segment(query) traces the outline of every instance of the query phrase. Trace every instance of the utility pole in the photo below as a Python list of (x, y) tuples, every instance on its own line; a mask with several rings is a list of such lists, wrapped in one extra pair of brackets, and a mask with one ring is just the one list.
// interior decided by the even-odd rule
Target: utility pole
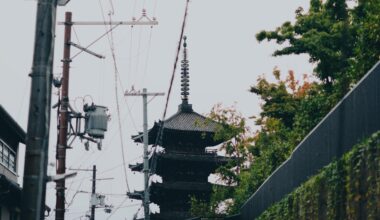
[[(93, 165), (93, 171), (92, 188), (92, 201), (95, 197), (96, 199), (96, 165)], [(95, 204), (92, 204), (91, 207), (91, 215), (90, 220), (95, 220), (95, 208), (96, 208)]]
[[(58, 136), (58, 143), (56, 149), (56, 154), (57, 166), (56, 171), (57, 175), (61, 174), (65, 174), (66, 168), (66, 156), (67, 140), (68, 132), (69, 110), (69, 77), (70, 63), (71, 61), (70, 56), (71, 40), (72, 12), (66, 12), (65, 15), (64, 45), (63, 59), (62, 60), (63, 64), (61, 96), (59, 103), (60, 107), (59, 114), (59, 123), (58, 127), (59, 131)], [(56, 197), (55, 220), (64, 220), (65, 214), (65, 179), (61, 179), (63, 180), (56, 181)]]
[[(70, 64), (72, 60), (70, 52), (71, 46), (73, 46), (96, 57), (103, 59), (105, 57), (89, 50), (88, 47), (83, 47), (75, 43), (71, 42), (71, 31), (72, 25), (111, 25), (111, 23), (97, 22), (72, 22), (72, 12), (65, 12), (65, 22), (59, 22), (57, 23), (65, 26), (64, 35), (64, 49), (62, 63), (63, 61), (63, 69), (61, 81), (62, 81), (61, 90), (61, 96), (58, 104), (59, 108), (58, 112), (59, 116), (58, 133), (58, 142), (56, 148), (56, 154), (57, 166), (56, 171), (57, 175), (65, 175), (66, 169), (66, 149), (69, 148), (68, 141), (70, 113), (69, 98), (69, 78)], [(55, 220), (65, 220), (65, 178), (56, 181), (56, 197)], [(114, 24), (119, 25), (149, 25), (151, 26), (159, 24), (155, 19), (152, 20), (146, 16), (146, 12), (144, 11), (140, 19), (131, 21), (121, 21)]]
[(143, 197), (144, 212), (145, 220), (150, 220), (149, 207), (150, 202), (149, 191), (149, 176), (150, 174), (148, 152), (148, 124), (147, 103), (148, 105), (147, 98), (149, 96), (162, 96), (165, 94), (163, 93), (148, 93), (146, 88), (144, 88), (142, 93), (139, 91), (133, 91), (127, 92), (126, 91), (125, 96), (142, 96), (143, 98), (143, 136), (144, 150), (143, 161), (144, 183), (144, 199)]
[(39, 0), (37, 6), (36, 27), (35, 31), (34, 54), (32, 68), (30, 75), (31, 79), (31, 91), (28, 118), (28, 124), (26, 142), (26, 150), (24, 170), (22, 197), (22, 206), (21, 219), (26, 220), (40, 220), (44, 218), (46, 186), (47, 176), (48, 152), (50, 120), (51, 96), (51, 89), (54, 49), (55, 22), (56, 18), (57, 0)]
[(111, 206), (104, 205), (104, 195), (102, 200), (102, 195), (97, 195), (96, 192), (96, 181), (99, 180), (111, 180), (115, 178), (103, 178), (97, 179), (96, 176), (97, 168), (96, 170), (96, 165), (93, 165), (93, 169), (70, 169), (68, 170), (79, 171), (92, 171), (93, 175), (92, 178), (92, 188), (90, 202), (90, 211), (91, 215), (90, 216), (86, 216), (91, 220), (95, 220), (95, 209), (101, 207), (113, 207)]

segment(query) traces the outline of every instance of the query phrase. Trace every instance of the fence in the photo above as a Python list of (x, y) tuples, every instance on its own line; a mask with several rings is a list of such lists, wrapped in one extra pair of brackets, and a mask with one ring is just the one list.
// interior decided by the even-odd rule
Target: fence
[(330, 112), (308, 135), (295, 149), (290, 158), (281, 165), (260, 187), (247, 201), (241, 208), (241, 219), (254, 219), (273, 204), (281, 199), (312, 176), (318, 173), (320, 169), (330, 163), (336, 158), (340, 158), (342, 154), (348, 151), (357, 143), (380, 129), (380, 62), (378, 62), (363, 78)]

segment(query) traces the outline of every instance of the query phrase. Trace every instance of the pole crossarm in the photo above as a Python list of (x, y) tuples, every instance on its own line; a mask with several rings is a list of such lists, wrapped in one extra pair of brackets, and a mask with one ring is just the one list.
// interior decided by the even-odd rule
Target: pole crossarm
[[(140, 25), (144, 25), (151, 26), (158, 25), (158, 21), (154, 20), (142, 21), (135, 20), (137, 21), (113, 21), (109, 22), (99, 21), (81, 21), (73, 22), (70, 24), (75, 25), (114, 25), (127, 25), (131, 26)], [(59, 22), (56, 24), (60, 25), (64, 25), (66, 23), (64, 22)]]
[(138, 92), (129, 93), (127, 92), (123, 95), (128, 96), (145, 96), (143, 95), (150, 96), (163, 96), (166, 94), (164, 93), (146, 93), (138, 91)]

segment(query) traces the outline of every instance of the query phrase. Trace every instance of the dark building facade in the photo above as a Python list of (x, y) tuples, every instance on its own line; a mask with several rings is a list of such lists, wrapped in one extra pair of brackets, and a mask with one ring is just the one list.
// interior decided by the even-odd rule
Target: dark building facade
[(17, 170), (18, 155), (19, 143), (25, 144), (25, 139), (26, 135), (24, 131), (14, 120), (6, 111), (0, 104), (0, 219), (11, 220), (19, 220), (20, 207), (21, 189), (17, 182), (18, 177)]
[[(218, 167), (227, 163), (229, 159), (217, 155), (215, 151), (207, 151), (206, 147), (214, 146), (219, 144), (223, 141), (214, 140), (214, 135), (218, 127), (217, 123), (195, 112), (188, 101), (189, 89), (189, 67), (187, 57), (186, 39), (185, 38), (184, 49), (184, 57), (181, 63), (181, 78), (182, 102), (178, 108), (178, 112), (164, 121), (160, 121), (153, 126), (149, 131), (149, 144), (158, 145), (164, 148), (164, 151), (154, 153), (149, 160), (150, 169), (152, 174), (156, 174), (162, 177), (162, 183), (152, 183), (149, 188), (150, 194), (150, 201), (160, 206), (160, 213), (151, 214), (151, 220), (177, 220), (190, 218), (190, 198), (194, 197), (201, 200), (208, 201), (212, 190), (212, 184), (207, 181), (210, 174), (215, 172)], [(142, 172), (143, 168), (142, 163), (129, 166), (134, 171)], [(143, 192), (130, 193), (130, 198), (142, 199)], [(140, 134), (132, 137), (135, 142), (143, 143), (142, 134)]]

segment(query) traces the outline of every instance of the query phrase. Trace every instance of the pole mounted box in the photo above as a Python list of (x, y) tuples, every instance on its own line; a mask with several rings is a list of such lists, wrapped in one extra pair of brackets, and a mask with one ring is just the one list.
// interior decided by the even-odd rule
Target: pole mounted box
[(91, 137), (95, 138), (104, 139), (104, 135), (107, 130), (107, 126), (109, 117), (107, 113), (108, 109), (107, 107), (94, 105), (95, 104), (89, 105), (85, 104), (87, 105), (84, 105), (85, 119), (85, 133), (86, 133)]

